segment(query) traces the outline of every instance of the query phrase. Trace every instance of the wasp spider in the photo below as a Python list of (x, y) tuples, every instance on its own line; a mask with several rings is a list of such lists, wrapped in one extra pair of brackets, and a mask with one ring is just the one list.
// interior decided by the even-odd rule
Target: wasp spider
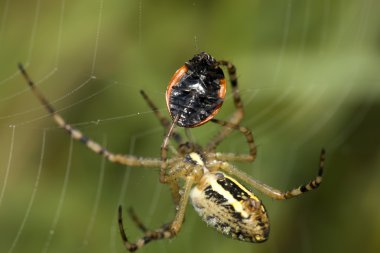
[[(65, 130), (73, 139), (78, 140), (87, 146), (92, 151), (105, 157), (111, 162), (134, 167), (160, 168), (160, 182), (166, 184), (170, 187), (175, 207), (175, 216), (173, 220), (157, 229), (148, 229), (137, 217), (133, 211), (130, 212), (131, 217), (144, 235), (135, 242), (129, 241), (124, 229), (122, 215), (122, 206), (118, 210), (118, 222), (121, 236), (126, 249), (130, 251), (136, 251), (148, 243), (155, 240), (173, 238), (178, 234), (183, 223), (187, 205), (189, 199), (197, 212), (207, 224), (223, 234), (232, 238), (248, 242), (262, 242), (267, 240), (269, 232), (269, 221), (266, 210), (260, 199), (246, 187), (253, 188), (276, 200), (283, 200), (295, 197), (317, 188), (322, 181), (322, 176), (326, 152), (322, 149), (320, 156), (317, 176), (309, 182), (297, 188), (284, 192), (258, 181), (235, 167), (231, 162), (254, 162), (256, 155), (256, 148), (251, 131), (240, 125), (244, 112), (239, 92), (235, 66), (227, 61), (217, 61), (206, 53), (200, 53), (195, 56), (175, 73), (169, 84), (167, 92), (167, 105), (172, 117), (172, 121), (164, 117), (144, 91), (140, 92), (167, 132), (161, 146), (161, 158), (142, 158), (131, 155), (113, 153), (68, 124), (57, 112), (37, 88), (20, 63), (19, 68), (34, 94), (46, 108), (56, 123)], [(176, 131), (175, 126), (194, 127), (204, 124), (207, 120), (222, 126), (218, 133), (203, 147), (191, 141), (184, 141), (183, 137)], [(225, 89), (225, 79), (220, 66), (227, 68), (232, 88), (233, 99), (236, 109), (227, 122), (213, 118), (223, 101)], [(234, 130), (241, 132), (246, 139), (249, 150), (248, 154), (222, 153), (216, 151), (217, 146)], [(173, 149), (173, 155), (168, 157), (169, 139), (176, 143), (177, 149)]]

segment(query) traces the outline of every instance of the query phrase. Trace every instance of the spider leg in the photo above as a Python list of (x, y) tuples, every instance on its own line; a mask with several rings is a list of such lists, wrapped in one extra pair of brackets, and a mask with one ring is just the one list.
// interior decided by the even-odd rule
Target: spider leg
[(179, 204), (181, 196), (180, 193), (180, 187), (178, 181), (179, 180), (173, 180), (168, 182), (171, 192), (172, 197), (174, 202), (176, 206)]
[(74, 128), (70, 125), (66, 123), (62, 116), (58, 113), (48, 101), (43, 94), (39, 91), (30, 77), (24, 68), (20, 63), (18, 66), (21, 73), (29, 85), (31, 89), (34, 94), (39, 100), (47, 110), (58, 126), (66, 130), (66, 131), (73, 139), (81, 142), (85, 145), (92, 151), (107, 158), (110, 162), (117, 163), (124, 165), (138, 167), (156, 167), (156, 168), (161, 166), (161, 160), (154, 158), (141, 158), (130, 155), (118, 154), (113, 153), (108, 150), (104, 147), (98, 143), (90, 139), (78, 130)]
[[(148, 230), (144, 224), (143, 224), (134, 211), (132, 207), (128, 209), (128, 213), (132, 220), (141, 231), (145, 233), (145, 232), (149, 231)], [(118, 207), (121, 208), (121, 207), (122, 206)]]
[(318, 172), (316, 177), (307, 183), (300, 186), (296, 188), (284, 192), (274, 188), (256, 180), (245, 173), (235, 168), (230, 164), (223, 162), (216, 166), (220, 169), (225, 171), (231, 175), (233, 175), (250, 185), (254, 188), (265, 194), (270, 197), (277, 200), (283, 200), (295, 197), (304, 194), (304, 193), (318, 188), (322, 181), (326, 154), (324, 149), (322, 149), (320, 155)]
[(180, 116), (180, 114), (177, 114), (172, 123), (165, 137), (161, 146), (161, 158), (160, 177), (160, 182), (163, 183), (168, 183), (167, 177), (166, 176), (167, 162), (167, 158), (168, 146), (169, 140), (172, 134), (178, 120)]
[[(231, 84), (234, 104), (236, 109), (234, 113), (233, 113), (228, 121), (235, 125), (239, 125), (244, 115), (244, 109), (240, 94), (238, 87), (238, 81), (236, 73), (236, 68), (231, 62), (222, 60), (216, 64), (226, 67), (228, 72)], [(206, 146), (206, 150), (214, 151), (219, 144), (231, 133), (232, 129), (227, 127), (223, 127), (213, 138)]]
[[(147, 95), (144, 90), (140, 90), (140, 92), (144, 99), (148, 104), (151, 109), (152, 109), (156, 116), (159, 120), (161, 124), (165, 129), (167, 131), (168, 131), (171, 125), (171, 122), (165, 117), (164, 117), (153, 102)], [(175, 141), (179, 144), (183, 143), (183, 140), (180, 134), (175, 131), (173, 131), (172, 136)]]
[[(156, 116), (159, 120), (161, 124), (165, 129), (168, 133), (167, 136), (169, 135), (168, 139), (170, 139), (170, 137), (173, 137), (175, 141), (179, 144), (182, 144), (183, 142), (182, 136), (174, 130), (174, 125), (172, 125), (168, 119), (161, 114), (157, 107), (153, 102), (143, 90), (139, 90), (144, 99), (148, 103), (149, 107), (153, 110)], [(176, 205), (178, 205), (180, 199), (178, 182), (175, 180), (170, 180), (162, 179), (166, 176), (161, 176), (159, 181), (168, 183), (170, 188), (173, 200)], [(164, 144), (162, 150), (164, 154), (161, 155), (163, 163), (165, 164), (162, 164), (161, 175), (165, 175), (167, 165), (166, 161), (167, 159), (167, 146), (169, 145), (168, 141), (164, 140), (165, 146)]]
[(160, 182), (162, 183), (169, 184), (173, 200), (176, 206), (180, 201), (181, 197), (179, 193), (179, 185), (177, 180), (170, 180), (166, 174), (167, 164), (167, 156), (169, 140), (172, 133), (178, 120), (180, 115), (178, 114), (175, 118), (170, 126), (161, 146), (161, 157), (160, 178)]
[(135, 251), (139, 249), (148, 243), (154, 240), (167, 239), (171, 238), (177, 235), (180, 230), (184, 220), (184, 217), (189, 197), (189, 195), (194, 179), (189, 177), (186, 180), (184, 188), (184, 192), (176, 209), (176, 214), (174, 219), (171, 223), (163, 225), (161, 228), (153, 230), (147, 230), (146, 227), (135, 221), (138, 225), (140, 229), (144, 231), (144, 236), (137, 240), (135, 243), (129, 242), (124, 229), (122, 213), (122, 208), (120, 205), (118, 211), (118, 221), (120, 233), (125, 246), (127, 250), (131, 252)]
[[(240, 125), (232, 123), (228, 121), (219, 120), (214, 118), (215, 119), (211, 119), (211, 122), (218, 124), (222, 126), (231, 130), (236, 130), (240, 132), (245, 136), (249, 149), (249, 154), (227, 154), (215, 153), (216, 159), (234, 161), (254, 161), (256, 157), (257, 151), (256, 147), (252, 133), (248, 128), (240, 126)], [(212, 150), (207, 150), (210, 151)]]

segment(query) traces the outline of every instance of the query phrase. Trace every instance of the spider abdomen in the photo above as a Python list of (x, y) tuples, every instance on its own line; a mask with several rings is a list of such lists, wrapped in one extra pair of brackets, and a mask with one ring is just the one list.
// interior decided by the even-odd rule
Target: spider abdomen
[(257, 197), (247, 189), (232, 178), (220, 172), (206, 173), (200, 181), (198, 185), (192, 189), (190, 196), (193, 206), (198, 213), (207, 224), (223, 234), (232, 238), (244, 241), (253, 242), (262, 242), (267, 239), (269, 232), (269, 220), (265, 208)]

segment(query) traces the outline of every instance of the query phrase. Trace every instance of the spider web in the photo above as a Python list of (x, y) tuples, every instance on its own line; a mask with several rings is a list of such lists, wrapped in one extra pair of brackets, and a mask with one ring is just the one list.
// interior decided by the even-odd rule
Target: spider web
[[(73, 141), (53, 123), (46, 111), (32, 94), (17, 70), (17, 63), (23, 63), (31, 77), (57, 110), (68, 122), (113, 151), (145, 157), (158, 157), (163, 135), (163, 129), (139, 94), (139, 90), (144, 89), (166, 116), (164, 97), (167, 82), (178, 67), (199, 51), (206, 51), (218, 59), (231, 60), (236, 66), (246, 114), (242, 124), (252, 129), (258, 149), (258, 159), (252, 164), (236, 164), (242, 169), (265, 183), (284, 190), (301, 184), (314, 176), (321, 147), (327, 150), (326, 178), (319, 190), (296, 200), (277, 202), (260, 195), (269, 212), (272, 228), (269, 242), (257, 245), (228, 239), (207, 227), (189, 207), (180, 235), (172, 240), (152, 243), (142, 250), (146, 252), (277, 252), (286, 249), (290, 252), (356, 251), (376, 252), (380, 245), (377, 239), (380, 232), (378, 193), (380, 142), (378, 131), (380, 110), (379, 39), (380, 21), (378, 17), (379, 5), (376, 1), (290, 0), (269, 2), (261, 0), (236, 3), (229, 1), (172, 1), (160, 4), (153, 1), (88, 1), (2, 0), (0, 4), (0, 176), (0, 252), (124, 252), (117, 225), (117, 208), (120, 203), (125, 211), (131, 206), (149, 228), (156, 228), (173, 218), (174, 210), (167, 187), (158, 184), (158, 170), (129, 168), (112, 164), (87, 150), (82, 144)], [(233, 132), (218, 150), (229, 152), (248, 152), (244, 137)], [(218, 130), (218, 126), (207, 124), (192, 131), (192, 137), (203, 145)], [(217, 117), (223, 119), (233, 112), (232, 97), (227, 90), (227, 98)], [(126, 216), (126, 231), (132, 241), (142, 235)], [(338, 243), (344, 239), (345, 245)]]

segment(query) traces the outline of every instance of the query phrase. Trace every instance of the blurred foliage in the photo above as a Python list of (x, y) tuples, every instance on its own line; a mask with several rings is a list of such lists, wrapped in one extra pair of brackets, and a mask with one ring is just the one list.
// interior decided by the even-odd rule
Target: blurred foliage
[[(158, 183), (158, 172), (146, 169), (126, 168), (106, 162), (102, 171), (102, 158), (90, 152), (79, 143), (72, 143), (72, 159), (69, 158), (71, 143), (65, 132), (57, 128), (27, 87), (17, 70), (17, 63), (22, 62), (43, 92), (68, 121), (114, 151), (158, 158), (163, 131), (138, 92), (143, 88), (166, 115), (164, 96), (167, 83), (174, 71), (198, 51), (207, 51), (216, 58), (230, 60), (236, 65), (246, 114), (243, 124), (253, 130), (259, 154), (254, 164), (238, 164), (241, 168), (265, 183), (285, 190), (305, 182), (314, 176), (321, 146), (327, 149), (326, 176), (321, 188), (297, 199), (279, 202), (263, 197), (271, 219), (271, 232), (269, 240), (262, 244), (243, 243), (226, 238), (207, 227), (189, 206), (183, 230), (176, 239), (151, 243), (141, 252), (341, 252), (380, 252), (380, 205), (378, 200), (380, 172), (380, 84), (379, 60), (380, 50), (380, 2), (371, 0), (239, 1), (89, 1), (0, 0), (0, 142), (0, 252), (125, 252), (117, 230), (116, 211), (120, 202), (126, 208), (132, 205), (149, 227), (157, 227), (173, 218), (174, 210), (168, 189)], [(244, 137), (234, 133), (219, 149), (231, 152), (247, 152)], [(198, 142), (205, 143), (219, 127), (208, 124), (191, 131)], [(226, 118), (234, 110), (229, 94), (218, 118)], [(125, 225), (131, 241), (141, 235), (128, 218)]]

